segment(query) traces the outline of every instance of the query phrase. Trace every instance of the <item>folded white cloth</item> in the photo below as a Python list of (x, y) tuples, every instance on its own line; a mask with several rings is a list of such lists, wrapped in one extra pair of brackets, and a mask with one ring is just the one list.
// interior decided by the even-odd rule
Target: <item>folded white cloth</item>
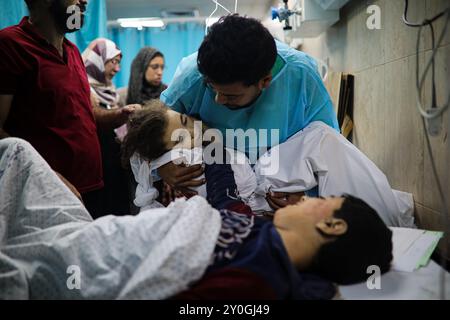
[(194, 197), (187, 201), (179, 199), (167, 208), (154, 209), (150, 212), (145, 211), (136, 216), (106, 216), (94, 221), (81, 203), (61, 181), (37, 152), (24, 140), (9, 138), (0, 141), (0, 299), (163, 299), (174, 295), (187, 288), (189, 284), (201, 278), (210, 262), (221, 225), (220, 214), (201, 197)]

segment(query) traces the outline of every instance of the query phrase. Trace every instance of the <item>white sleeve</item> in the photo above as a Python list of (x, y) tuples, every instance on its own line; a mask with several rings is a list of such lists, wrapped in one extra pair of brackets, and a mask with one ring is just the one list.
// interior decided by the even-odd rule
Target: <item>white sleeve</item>
[(158, 190), (153, 186), (153, 179), (150, 168), (148, 162), (143, 160), (135, 153), (130, 159), (130, 163), (134, 177), (138, 185), (137, 185), (134, 202), (135, 205), (140, 208), (160, 207), (156, 200), (159, 194)]
[(313, 135), (300, 132), (285, 142), (273, 148), (258, 159), (254, 169), (256, 174), (258, 186), (257, 191), (262, 195), (268, 192), (269, 190), (281, 192), (299, 192), (309, 190), (317, 186), (317, 181), (315, 173), (319, 171), (326, 171), (327, 169), (324, 163), (318, 160), (316, 146), (317, 140)]
[(360, 198), (376, 210), (385, 223), (389, 226), (413, 227), (414, 225), (410, 212), (405, 205), (399, 207), (400, 201), (398, 198), (400, 194), (394, 193), (384, 173), (367, 157), (344, 137), (330, 129), (326, 129), (320, 142), (320, 161), (324, 162), (329, 170), (318, 174), (319, 195), (324, 197), (331, 196), (339, 196), (345, 193)]

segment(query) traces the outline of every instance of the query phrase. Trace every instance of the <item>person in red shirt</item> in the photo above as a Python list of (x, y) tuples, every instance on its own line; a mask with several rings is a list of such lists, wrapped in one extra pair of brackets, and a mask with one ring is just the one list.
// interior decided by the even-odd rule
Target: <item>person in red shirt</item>
[(103, 185), (101, 154), (96, 129), (110, 129), (118, 127), (127, 121), (129, 115), (141, 106), (132, 105), (116, 110), (105, 110), (96, 105), (96, 100), (92, 98), (85, 67), (80, 53), (76, 46), (65, 38), (66, 33), (79, 30), (83, 23), (87, 0), (25, 0), (29, 9), (30, 17), (24, 17), (20, 24), (0, 30), (0, 138), (11, 136), (22, 138), (30, 142), (71, 189), (76, 194), (81, 197), (92, 216), (96, 217), (106, 214), (102, 209), (98, 194)]

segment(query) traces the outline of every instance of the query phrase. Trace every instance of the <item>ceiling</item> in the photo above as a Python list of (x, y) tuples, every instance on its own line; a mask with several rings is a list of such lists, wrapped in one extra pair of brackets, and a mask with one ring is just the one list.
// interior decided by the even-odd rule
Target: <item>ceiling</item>
[[(119, 18), (157, 17), (161, 16), (161, 12), (167, 10), (171, 11), (198, 10), (200, 16), (208, 17), (213, 11), (216, 5), (210, 0), (106, 0), (107, 4), (107, 8), (108, 20), (115, 20)], [(267, 17), (269, 13), (270, 5), (275, 1), (271, 0), (238, 0), (238, 13), (242, 15), (246, 15), (261, 19)], [(235, 0), (219, 0), (218, 2), (233, 12), (235, 5)], [(220, 8), (214, 16), (220, 16), (226, 14), (226, 11)]]

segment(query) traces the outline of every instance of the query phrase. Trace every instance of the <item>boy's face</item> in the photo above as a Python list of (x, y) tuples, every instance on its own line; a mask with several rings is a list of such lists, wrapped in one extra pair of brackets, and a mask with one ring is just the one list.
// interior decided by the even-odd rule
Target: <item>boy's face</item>
[(346, 233), (347, 229), (347, 225), (345, 221), (334, 217), (334, 212), (342, 207), (345, 198), (308, 198), (304, 196), (300, 202), (294, 205), (289, 205), (278, 210), (275, 214), (273, 222), (282, 240), (291, 261), (296, 267), (302, 270), (306, 270), (310, 265), (312, 257), (314, 257), (321, 245), (334, 239)]
[(341, 197), (317, 198), (311, 198), (303, 196), (297, 204), (293, 205), (289, 205), (276, 211), (273, 222), (276, 227), (292, 231), (296, 233), (301, 234), (306, 231), (313, 229), (325, 221), (332, 219), (335, 211), (341, 208), (345, 198)]
[(190, 149), (194, 147), (198, 147), (202, 146), (202, 134), (206, 128), (204, 125), (200, 126), (195, 131), (195, 122), (199, 120), (194, 118), (169, 109), (167, 112), (167, 118), (168, 122), (164, 137), (164, 141), (167, 149), (172, 150), (170, 149), (179, 148)]

